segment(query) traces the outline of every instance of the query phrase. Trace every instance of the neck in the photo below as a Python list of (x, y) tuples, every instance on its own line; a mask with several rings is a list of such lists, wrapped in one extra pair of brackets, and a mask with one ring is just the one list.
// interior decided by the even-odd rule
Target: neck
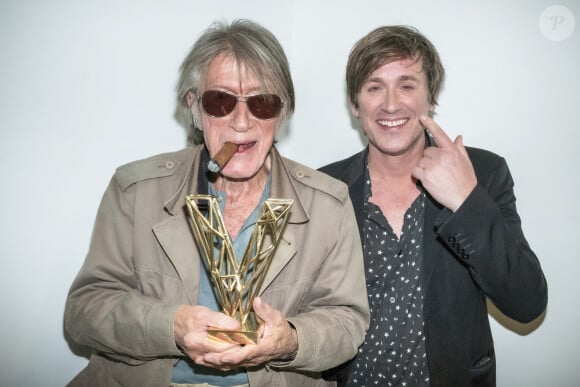
[(248, 179), (241, 180), (228, 178), (220, 175), (212, 184), (214, 188), (219, 191), (225, 192), (228, 201), (246, 197), (248, 194), (257, 193), (261, 195), (266, 185), (269, 173), (269, 168), (264, 164), (257, 173)]
[(375, 204), (380, 208), (396, 235), (400, 237), (404, 221), (404, 215), (407, 210), (420, 192), (416, 185), (417, 181), (412, 175), (413, 168), (416, 166), (422, 156), (423, 147), (416, 146), (410, 152), (399, 155), (387, 155), (381, 152), (377, 148), (370, 147), (368, 165), (372, 188), (371, 196), (369, 200)]
[(214, 189), (225, 192), (226, 196), (226, 200), (223, 213), (226, 227), (233, 241), (237, 236), (242, 226), (252, 212), (258, 204), (266, 186), (269, 173), (269, 162), (266, 162), (255, 175), (247, 179), (242, 180), (236, 179), (229, 179), (221, 175), (213, 184)]
[(372, 180), (385, 180), (411, 183), (415, 185), (415, 180), (412, 176), (413, 169), (419, 162), (422, 157), (424, 148), (423, 144), (417, 144), (410, 152), (399, 155), (390, 155), (383, 153), (379, 150), (371, 145), (369, 149), (368, 164), (371, 177)]

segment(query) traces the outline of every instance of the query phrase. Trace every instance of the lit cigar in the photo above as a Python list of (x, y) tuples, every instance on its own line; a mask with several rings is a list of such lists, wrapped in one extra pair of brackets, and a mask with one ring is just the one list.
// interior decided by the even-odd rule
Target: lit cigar
[(214, 157), (208, 163), (208, 170), (214, 173), (219, 173), (225, 166), (238, 150), (239, 145), (230, 142), (226, 142)]

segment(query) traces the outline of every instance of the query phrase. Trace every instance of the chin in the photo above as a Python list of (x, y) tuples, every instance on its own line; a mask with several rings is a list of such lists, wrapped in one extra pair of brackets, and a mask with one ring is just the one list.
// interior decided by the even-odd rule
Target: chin
[(226, 168), (222, 171), (222, 175), (227, 178), (233, 180), (247, 180), (254, 176), (255, 172), (247, 170), (246, 168), (242, 169), (234, 169), (230, 170)]
[(221, 174), (224, 178), (231, 180), (245, 180), (249, 178), (247, 174), (238, 172), (222, 171)]

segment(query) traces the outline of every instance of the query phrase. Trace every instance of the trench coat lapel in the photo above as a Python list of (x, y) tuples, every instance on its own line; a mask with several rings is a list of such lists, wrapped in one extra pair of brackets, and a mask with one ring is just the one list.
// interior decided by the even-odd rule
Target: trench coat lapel
[(160, 245), (175, 268), (181, 280), (189, 302), (193, 304), (197, 303), (198, 297), (199, 271), (201, 263), (200, 257), (196, 242), (187, 217), (185, 203), (185, 196), (195, 192), (198, 173), (203, 146), (198, 146), (195, 151), (189, 167), (185, 170), (179, 187), (170, 199), (165, 203), (164, 207), (171, 217), (153, 226), (153, 231)]
[(286, 227), (282, 237), (281, 237), (265, 277), (259, 293), (261, 295), (268, 286), (279, 274), (287, 264), (296, 254), (296, 245), (294, 236), (291, 227)]
[(261, 294), (295, 255), (297, 251), (295, 225), (308, 222), (308, 216), (305, 210), (294, 186), (292, 175), (298, 175), (304, 171), (287, 170), (282, 162), (282, 159), (274, 146), (271, 152), (272, 172), (270, 198), (291, 199), (294, 201), (289, 219), (285, 229), (281, 237), (265, 277), (260, 293)]
[(197, 246), (187, 220), (183, 214), (179, 214), (162, 223), (158, 224), (153, 227), (153, 231), (158, 241), (170, 260), (174, 266), (183, 284), (189, 302), (193, 304), (197, 302), (198, 294), (200, 259)]
[[(200, 151), (194, 157), (192, 168), (186, 175), (179, 189), (172, 198), (166, 203), (165, 208), (173, 217), (154, 226), (153, 231), (159, 243), (171, 261), (180, 277), (190, 303), (196, 303), (198, 298), (199, 270), (201, 263), (199, 252), (187, 218), (184, 198), (188, 189), (193, 192), (199, 190), (198, 183), (198, 171), (203, 160), (200, 161)], [(263, 282), (260, 293), (274, 280), (296, 253), (296, 237), (293, 225), (308, 222), (308, 217), (295, 188), (290, 175), (297, 172), (286, 170), (282, 163), (281, 157), (275, 148), (272, 148), (272, 175), (271, 198), (278, 198), (293, 199), (294, 203), (288, 223), (281, 237)], [(191, 286), (184, 286), (191, 283)]]

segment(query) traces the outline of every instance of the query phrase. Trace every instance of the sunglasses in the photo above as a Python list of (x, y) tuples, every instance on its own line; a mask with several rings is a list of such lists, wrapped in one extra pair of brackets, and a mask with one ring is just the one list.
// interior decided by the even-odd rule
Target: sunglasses
[(209, 90), (204, 92), (199, 99), (205, 112), (209, 115), (215, 117), (223, 117), (231, 113), (234, 109), (238, 101), (242, 102), (246, 102), (249, 110), (253, 116), (259, 119), (272, 119), (280, 114), (283, 104), (281, 98), (275, 94), (260, 94), (249, 96), (241, 96), (232, 94), (218, 90)]

